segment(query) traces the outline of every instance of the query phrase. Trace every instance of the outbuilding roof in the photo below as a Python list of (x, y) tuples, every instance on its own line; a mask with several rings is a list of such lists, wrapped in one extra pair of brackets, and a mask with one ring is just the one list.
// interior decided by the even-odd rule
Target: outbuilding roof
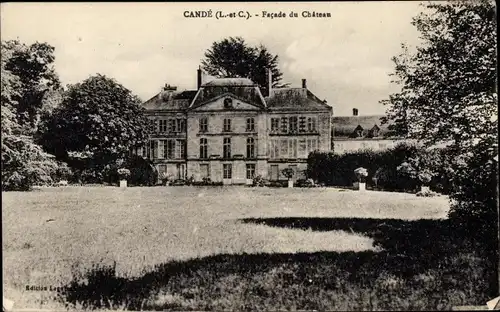
[(381, 119), (385, 115), (371, 115), (367, 116), (340, 116), (332, 117), (332, 125), (333, 133), (334, 137), (356, 137), (356, 131), (361, 130), (363, 136), (382, 137), (388, 135), (389, 131), (389, 124), (383, 124)]

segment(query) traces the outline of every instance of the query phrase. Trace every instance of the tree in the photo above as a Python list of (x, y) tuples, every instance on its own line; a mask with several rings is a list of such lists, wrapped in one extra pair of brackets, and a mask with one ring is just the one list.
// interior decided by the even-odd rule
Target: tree
[(23, 44), (16, 40), (2, 41), (2, 77), (5, 72), (9, 72), (9, 75), (16, 77), (16, 81), (11, 80), (11, 86), (15, 92), (9, 92), (10, 102), (16, 106), (14, 110), (19, 126), (24, 134), (30, 135), (35, 131), (48, 96), (52, 94), (60, 88), (60, 82), (54, 68), (54, 64), (55, 58), (54, 54), (55, 48), (48, 44), (36, 42), (30, 45)]
[(35, 144), (31, 135), (38, 124), (40, 113), (43, 109), (43, 103), (48, 97), (44, 96), (46, 90), (52, 90), (51, 86), (58, 81), (52, 67), (53, 57), (53, 49), (47, 43), (38, 43), (28, 46), (17, 41), (2, 42), (1, 50), (2, 54), (1, 63), (1, 115), (2, 123), (1, 127), (2, 141), (1, 151), (2, 175), (2, 184), (3, 190), (29, 190), (34, 184), (50, 184), (62, 176), (58, 174), (66, 166), (55, 161), (53, 156), (45, 153), (39, 145)]
[(39, 133), (38, 139), (47, 151), (53, 154), (59, 159), (66, 161), (73, 161), (79, 154), (85, 162), (85, 166), (91, 166), (98, 170), (126, 156), (131, 149), (145, 144), (148, 137), (148, 122), (143, 109), (140, 105), (140, 100), (127, 89), (113, 80), (103, 75), (98, 74), (78, 83), (70, 86), (60, 106), (55, 108), (51, 116), (44, 121), (43, 133)]
[(462, 147), (473, 145), (489, 136), (496, 135), (497, 114), (496, 67), (496, 15), (494, 3), (483, 1), (450, 2), (426, 5), (427, 10), (415, 17), (412, 23), (420, 32), (423, 43), (417, 48), (415, 53), (410, 53), (408, 47), (404, 46), (401, 54), (393, 59), (395, 64), (394, 81), (401, 86), (401, 91), (392, 95), (381, 103), (388, 105), (388, 119), (393, 120), (401, 133), (423, 141), (429, 145), (436, 143), (451, 141), (455, 145)]
[(266, 69), (270, 69), (272, 73), (272, 83), (273, 87), (281, 87), (280, 83), (282, 79), (282, 74), (278, 67), (278, 55), (274, 55), (269, 52), (265, 46), (261, 45), (257, 47), (253, 47), (248, 45), (242, 37), (230, 37), (213, 43), (211, 48), (205, 52), (205, 57), (202, 61), (202, 68), (209, 74), (218, 77), (233, 77), (248, 78), (259, 85), (267, 93), (268, 86)]
[(405, 45), (401, 54), (393, 59), (395, 66), (394, 78), (401, 90), (382, 102), (388, 106), (388, 119), (397, 123), (400, 129), (406, 130), (408, 137), (420, 140), (427, 146), (446, 144), (447, 163), (443, 163), (452, 180), (450, 219), (458, 230), (463, 231), (486, 251), (498, 251), (497, 203), (498, 169), (494, 159), (498, 157), (498, 116), (496, 80), (496, 11), (495, 4), (487, 0), (460, 1), (432, 3), (425, 5), (426, 10), (414, 18), (412, 23), (421, 34), (421, 43), (413, 53)]

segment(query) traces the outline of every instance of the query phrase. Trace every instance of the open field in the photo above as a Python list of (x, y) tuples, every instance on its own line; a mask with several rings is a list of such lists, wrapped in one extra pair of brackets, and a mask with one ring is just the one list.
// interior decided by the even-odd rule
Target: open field
[[(445, 219), (449, 204), (446, 197), (423, 198), (401, 193), (367, 192), (361, 196), (359, 192), (323, 188), (303, 189), (279, 189), (232, 187), (161, 187), (120, 189), (115, 187), (68, 187), (42, 189), (31, 192), (5, 192), (2, 203), (4, 296), (15, 301), (17, 307), (58, 307), (60, 299), (80, 307), (96, 306), (101, 308), (231, 310), (319, 309), (324, 310), (366, 309), (447, 308), (452, 304), (475, 304), (484, 299), (477, 294), (484, 285), (484, 275), (474, 268), (482, 260), (472, 254), (460, 254), (456, 257), (458, 251), (468, 249), (454, 242)], [(72, 287), (71, 291), (56, 292), (46, 291), (27, 291), (25, 286), (55, 287), (68, 285)], [(103, 297), (93, 294), (97, 290)]]

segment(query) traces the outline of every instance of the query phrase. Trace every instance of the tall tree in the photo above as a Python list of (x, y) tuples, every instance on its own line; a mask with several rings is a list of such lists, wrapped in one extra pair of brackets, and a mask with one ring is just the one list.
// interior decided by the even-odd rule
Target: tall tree
[[(56, 91), (53, 87), (57, 85), (58, 80), (51, 64), (54, 60), (52, 47), (45, 43), (38, 43), (28, 46), (17, 41), (2, 42), (1, 50), (2, 54), (1, 63), (1, 130), (2, 138), (1, 153), (2, 173), (1, 177), (3, 190), (29, 190), (33, 185), (50, 183), (59, 178), (58, 173), (63, 166), (54, 161), (53, 156), (43, 151), (41, 147), (34, 142), (32, 137), (33, 131), (38, 125), (39, 117), (44, 105), (53, 96), (45, 96), (46, 91)], [(57, 106), (57, 99), (51, 103)]]
[(40, 134), (39, 140), (46, 150), (62, 160), (69, 160), (72, 154), (83, 153), (100, 165), (105, 165), (125, 156), (132, 148), (144, 144), (147, 138), (148, 123), (139, 99), (127, 89), (115, 81), (103, 75), (98, 74), (78, 83), (70, 86), (60, 106), (55, 108), (51, 116), (45, 122), (44, 132)]
[(205, 53), (205, 57), (202, 61), (202, 69), (212, 76), (221, 77), (235, 77), (248, 78), (259, 85), (262, 89), (267, 90), (267, 74), (266, 69), (270, 68), (272, 75), (273, 87), (279, 87), (282, 79), (282, 74), (278, 66), (278, 55), (272, 55), (264, 45), (253, 47), (247, 44), (243, 38), (239, 37), (230, 37), (214, 43)]
[(55, 58), (54, 53), (55, 49), (50, 44), (37, 42), (27, 45), (16, 40), (2, 41), (2, 71), (9, 71), (9, 75), (16, 77), (16, 92), (11, 95), (11, 100), (16, 106), (14, 111), (19, 125), (25, 134), (32, 134), (36, 129), (45, 101), (51, 96), (51, 92), (57, 91), (60, 87), (59, 79), (55, 71), (54, 64)]
[(413, 54), (403, 44), (403, 51), (399, 56), (392, 58), (395, 64), (394, 81), (401, 86), (401, 91), (392, 95), (381, 103), (388, 105), (387, 115), (395, 124), (395, 130), (412, 138), (420, 139), (428, 144), (450, 141), (459, 146), (474, 144), (496, 134), (497, 117), (496, 62), (496, 12), (494, 3), (484, 1), (456, 1), (443, 3), (425, 4), (426, 10), (414, 18), (412, 23), (421, 34), (422, 43)]
[(394, 74), (395, 80), (401, 87), (401, 91), (390, 96), (388, 100), (381, 101), (388, 106), (388, 119), (395, 121), (400, 131), (409, 137), (419, 139), (428, 146), (446, 142), (447, 161), (443, 164), (451, 174), (452, 182), (450, 219), (456, 226), (457, 231), (464, 232), (487, 253), (485, 258), (494, 263), (498, 260), (494, 254), (499, 250), (497, 213), (498, 183), (498, 115), (496, 77), (496, 34), (497, 24), (495, 3), (486, 0), (440, 2), (427, 4), (424, 11), (413, 19), (413, 24), (421, 34), (421, 43), (414, 53), (405, 48), (400, 55), (393, 59), (396, 66)]

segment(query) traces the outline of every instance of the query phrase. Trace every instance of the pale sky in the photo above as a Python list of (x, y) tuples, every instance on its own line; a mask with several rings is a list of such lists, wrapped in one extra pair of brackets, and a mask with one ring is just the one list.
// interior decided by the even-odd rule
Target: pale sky
[[(144, 100), (154, 96), (165, 83), (177, 86), (179, 90), (196, 88), (196, 71), (206, 50), (215, 42), (230, 36), (240, 36), (253, 45), (262, 43), (274, 54), (278, 54), (284, 82), (289, 82), (293, 86), (301, 86), (301, 78), (306, 78), (309, 89), (321, 99), (326, 99), (334, 108), (334, 115), (351, 115), (353, 106), (358, 108), (360, 115), (383, 114), (386, 108), (377, 102), (398, 89), (390, 81), (388, 74), (393, 71), (392, 57), (398, 54), (403, 41), (413, 47), (418, 41), (418, 33), (410, 20), (422, 9), (417, 2), (400, 2), (260, 3), (1, 3), (1, 40), (16, 39), (28, 44), (38, 41), (47, 42), (55, 47), (55, 66), (62, 82), (67, 85), (79, 82), (98, 72), (113, 78)], [(210, 10), (214, 13), (220, 10), (228, 13), (242, 10), (256, 16), (247, 19), (185, 18), (183, 11)], [(331, 13), (332, 18), (302, 18), (301, 14), (304, 10)], [(286, 18), (262, 18), (262, 11), (286, 13)], [(287, 17), (291, 11), (299, 13), (299, 18)]]

